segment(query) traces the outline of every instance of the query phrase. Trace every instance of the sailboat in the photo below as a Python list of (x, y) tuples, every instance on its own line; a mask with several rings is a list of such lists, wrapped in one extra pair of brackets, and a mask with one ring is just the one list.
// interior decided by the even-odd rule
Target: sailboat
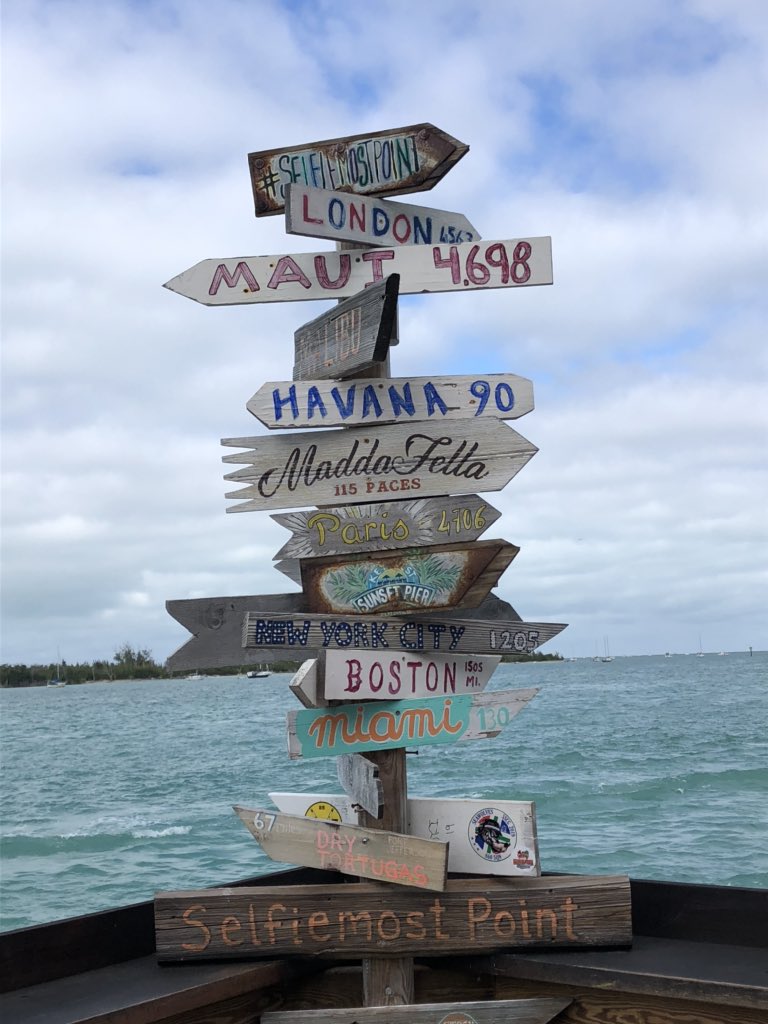
[(601, 662), (611, 662), (615, 659), (610, 655), (609, 646), (607, 638), (604, 638), (604, 655), (600, 659)]
[(47, 681), (47, 686), (53, 688), (63, 687), (67, 685), (66, 679), (62, 678), (62, 665), (60, 656), (60, 652), (57, 651), (57, 663), (55, 675)]

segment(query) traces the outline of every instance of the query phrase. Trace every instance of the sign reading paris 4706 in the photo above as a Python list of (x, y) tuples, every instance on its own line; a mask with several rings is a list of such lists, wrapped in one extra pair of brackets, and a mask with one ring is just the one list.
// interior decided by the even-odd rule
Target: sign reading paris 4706
[(204, 260), (166, 282), (165, 288), (207, 305), (215, 305), (346, 298), (392, 274), (400, 274), (400, 293), (442, 292), (529, 286), (553, 284), (551, 238), (545, 236), (449, 245), (398, 246), (346, 252), (322, 252)]

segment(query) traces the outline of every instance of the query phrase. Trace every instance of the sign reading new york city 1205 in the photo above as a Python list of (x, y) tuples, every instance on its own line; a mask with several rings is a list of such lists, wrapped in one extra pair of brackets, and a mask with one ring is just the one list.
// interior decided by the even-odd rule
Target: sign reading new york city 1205
[(253, 447), (248, 451), (223, 456), (224, 463), (245, 463), (246, 467), (226, 475), (225, 479), (247, 483), (246, 488), (226, 495), (246, 502), (227, 511), (259, 510), (337, 504), (340, 498), (360, 499), (385, 497), (430, 496), (502, 489), (538, 450), (535, 446), (501, 420), (433, 424), (429, 423), (319, 432), (312, 435), (290, 435), (226, 439), (221, 444), (233, 447)]

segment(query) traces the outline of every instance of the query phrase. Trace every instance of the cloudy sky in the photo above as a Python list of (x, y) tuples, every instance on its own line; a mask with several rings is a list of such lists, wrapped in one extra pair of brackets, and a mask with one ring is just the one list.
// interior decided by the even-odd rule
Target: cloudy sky
[(536, 410), (514, 425), (541, 450), (503, 492), (488, 496), (504, 515), (487, 536), (506, 538), (522, 548), (498, 589), (526, 620), (571, 623), (546, 649), (590, 657), (608, 641), (612, 655), (768, 647), (766, 317), (767, 44), (768, 20), (763, 0), (581, 0), (544, 3), (386, 0), (378, 4), (293, 0), (48, 0), (5, 0), (3, 32), (3, 467), (2, 660), (10, 663), (107, 658), (126, 641), (164, 660), (188, 635), (165, 611), (166, 599), (286, 592), (296, 589), (270, 562), (289, 535), (263, 512), (227, 516), (220, 439), (262, 432), (244, 404), (265, 380), (291, 379), (295, 329), (331, 307), (323, 302), (206, 308), (165, 290), (162, 283), (203, 258), (314, 251), (333, 244), (285, 234), (283, 217), (254, 218), (247, 153), (429, 121), (470, 145), (470, 152), (434, 190), (411, 200), (464, 213), (487, 239), (551, 235), (555, 283), (550, 287), (400, 298), (401, 345), (393, 351), (393, 374), (516, 372), (535, 381)]

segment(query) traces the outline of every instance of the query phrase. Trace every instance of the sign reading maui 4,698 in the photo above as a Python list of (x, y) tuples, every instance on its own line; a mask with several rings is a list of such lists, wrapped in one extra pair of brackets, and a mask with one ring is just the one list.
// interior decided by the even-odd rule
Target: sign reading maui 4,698
[(166, 288), (206, 305), (226, 305), (247, 303), (347, 298), (394, 272), (400, 275), (400, 293), (442, 292), (552, 284), (551, 238), (547, 237), (530, 237), (459, 245), (405, 246), (345, 252), (321, 252), (203, 260), (165, 283)]
[(374, 133), (343, 137), (296, 146), (250, 153), (248, 159), (257, 216), (278, 213), (284, 209), (286, 186), (292, 183), (301, 183), (319, 188), (349, 191), (362, 194), (393, 195), (430, 189), (468, 152), (469, 147), (432, 124), (423, 123)]
[(389, 379), (358, 379), (350, 381), (305, 381), (298, 383), (266, 382), (248, 402), (247, 409), (269, 429), (344, 426), (419, 421), (492, 417), (503, 419), (518, 418), (533, 410), (533, 386), (530, 380), (511, 374), (491, 374), (483, 376), (420, 377)]
[(360, 500), (389, 497), (442, 495), (502, 489), (538, 449), (503, 421), (490, 419), (481, 421), (461, 420), (450, 423), (421, 423), (299, 434), (223, 439), (222, 444), (231, 447), (244, 447), (252, 449), (222, 457), (225, 463), (244, 463), (244, 468), (225, 475), (225, 479), (249, 484), (243, 490), (227, 493), (227, 498), (248, 499), (248, 503), (237, 510), (260, 510), (335, 504), (341, 499)]

